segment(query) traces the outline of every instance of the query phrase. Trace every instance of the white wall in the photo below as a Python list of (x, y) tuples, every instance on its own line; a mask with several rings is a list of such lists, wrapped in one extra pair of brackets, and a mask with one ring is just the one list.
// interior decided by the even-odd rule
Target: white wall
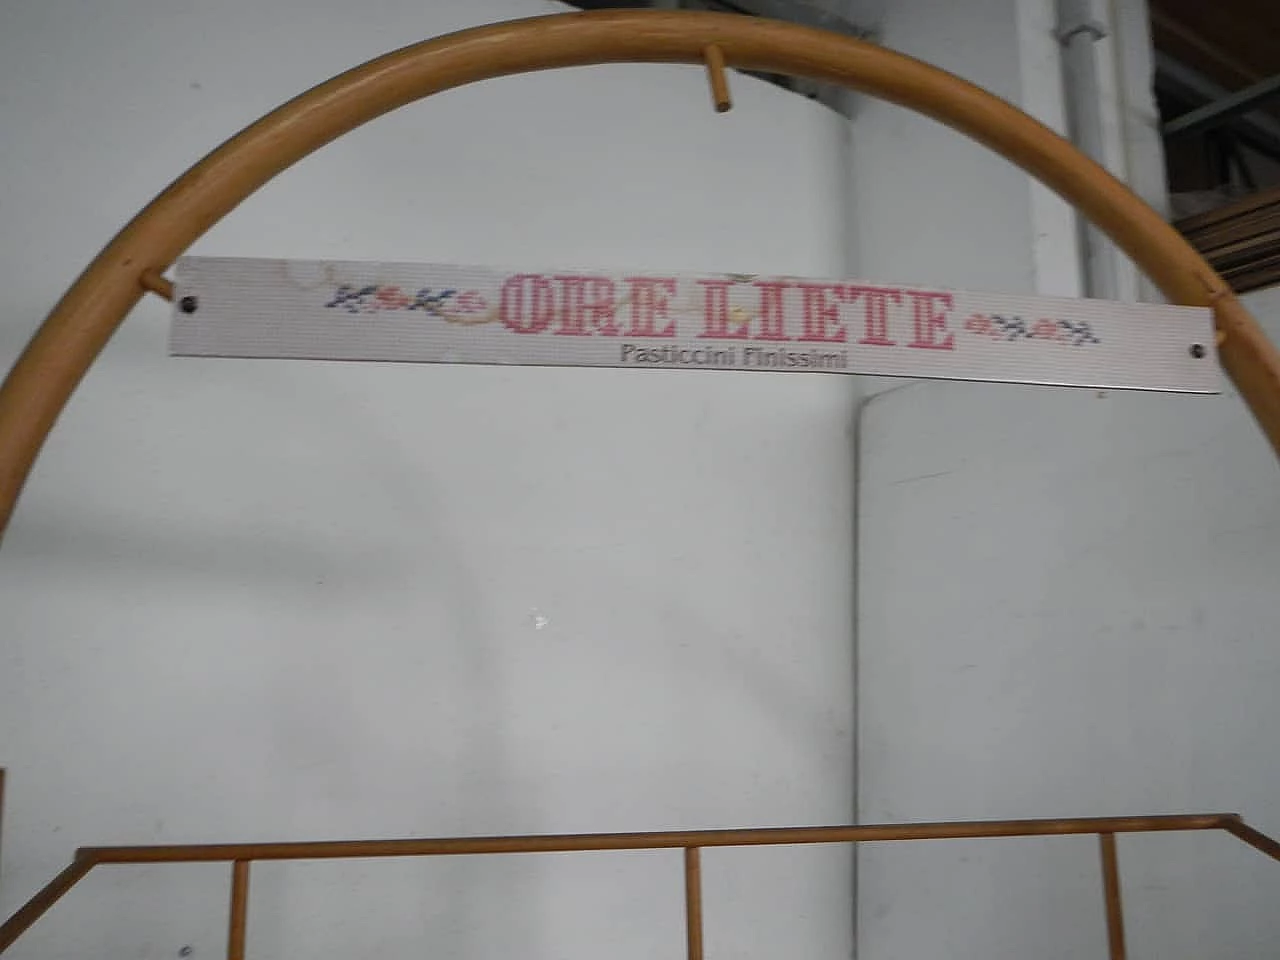
[[(1035, 291), (1029, 178), (1013, 165), (936, 122), (881, 101), (859, 96), (855, 101), (850, 168), (851, 265), (855, 275), (879, 280), (1015, 293)], [(1018, 103), (1023, 82), (1018, 57), (1019, 34), (1014, 0), (967, 0), (963, 3), (939, 3), (934, 0), (896, 0), (888, 5), (877, 39), (886, 46), (945, 68), (1005, 99)]]
[[(1209, 398), (922, 383), (880, 394), (864, 407), (859, 483), (860, 811), (864, 821), (1238, 811), (1262, 830), (1280, 834), (1280, 782), (1273, 762), (1280, 652), (1275, 643), (1275, 572), (1280, 565), (1280, 486), (1273, 454), (1234, 392)], [(1105, 942), (1096, 843), (1091, 837), (870, 847), (860, 857), (859, 954), (866, 958), (937, 956), (985, 958), (1104, 956)], [(1132, 956), (1171, 958), (1268, 956), (1279, 938), (1280, 866), (1230, 838), (1219, 834), (1124, 837), (1119, 843)], [(1247, 298), (1274, 336), (1280, 336), (1280, 290)]]
[[(51, 438), (0, 553), (0, 762), (11, 770), (0, 910), (9, 913), (85, 844), (612, 830), (847, 821), (852, 807), (852, 428), (857, 386), (840, 378), (167, 360), (165, 309), (147, 301), (108, 348)], [(735, 75), (735, 111), (714, 116), (699, 68), (617, 67), (516, 78), (451, 93), (383, 119), (301, 164), (215, 230), (198, 252), (296, 257), (394, 258), (829, 274), (843, 271), (836, 116), (801, 99)], [(383, 50), (469, 24), (558, 9), (533, 1), (292, 0), (21, 0), (0, 5), (0, 359), (10, 360), (67, 283), (117, 227), (166, 182), (226, 135), (307, 86)], [(250, 942), (253, 957), (383, 955), (647, 957), (682, 949), (679, 856), (663, 854), (260, 867), (254, 871)], [(96, 874), (22, 941), (13, 956), (218, 956), (225, 936), (225, 867), (155, 867)], [(850, 853), (782, 850), (707, 854), (708, 947), (717, 955), (842, 957), (851, 950)]]
[[(1270, 691), (1280, 666), (1273, 640), (1276, 523), (1280, 518), (1274, 458), (1237, 397), (1202, 399), (963, 385), (878, 383), (861, 419), (858, 518), (859, 812), (862, 822), (1236, 810), (1265, 830), (1280, 832), (1269, 735), (1278, 720)], [(1096, 840), (1072, 839), (867, 846), (858, 857), (859, 955), (866, 960), (928, 956), (991, 958), (1102, 956), (1106, 951)], [(1280, 889), (1276, 865), (1227, 837), (1127, 837), (1120, 843), (1132, 956), (1264, 956), (1280, 934), (1272, 904)], [(978, 228), (967, 246), (951, 223), (916, 236), (882, 233), (884, 270), (899, 260), (919, 267), (912, 279), (1017, 289), (1020, 276), (1048, 291), (1071, 283), (1053, 229), (1061, 222), (1032, 192), (1029, 269), (999, 241), (1029, 221), (1011, 184), (1004, 191), (1013, 217), (966, 167), (943, 204), (966, 207)], [(1156, 201), (1160, 177), (1148, 134), (1136, 3), (1117, 7), (1130, 174), (1143, 194)], [(1006, 12), (1020, 28), (1022, 102), (1053, 123), (1049, 60), (1027, 59), (1044, 4), (1025, 0)], [(979, 69), (965, 58), (985, 49), (997, 83), (1003, 25), (990, 10), (991, 46), (962, 46), (966, 25), (958, 12), (946, 24), (964, 55), (913, 36), (923, 55), (975, 79)], [(1280, 338), (1280, 294), (1250, 296), (1252, 306)], [(886, 147), (880, 174), (860, 189), (901, 197)], [(940, 138), (910, 155), (950, 159)], [(1007, 274), (983, 279), (982, 257), (999, 262)]]

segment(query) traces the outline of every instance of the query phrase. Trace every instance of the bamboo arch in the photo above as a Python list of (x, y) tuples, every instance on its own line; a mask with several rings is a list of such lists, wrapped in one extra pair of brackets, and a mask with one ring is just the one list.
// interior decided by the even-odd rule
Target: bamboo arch
[[(616, 62), (699, 63), (728, 66), (832, 82), (902, 105), (953, 127), (1030, 172), (1085, 214), (1142, 268), (1172, 303), (1214, 308), (1221, 361), (1280, 456), (1280, 353), (1214, 270), (1155, 210), (1068, 142), (1010, 104), (946, 72), (906, 56), (846, 36), (784, 23), (729, 14), (652, 11), (608, 11), (561, 14), (494, 24), (415, 44), (371, 61), (310, 90), (257, 121), (189, 169), (136, 216), (82, 273), (40, 327), (0, 388), (0, 537), (42, 444), (76, 386), (116, 328), (157, 277), (202, 234), (274, 176), (333, 139), (385, 113), (426, 96), (480, 80), (538, 70)], [(726, 106), (719, 88), (716, 106)]]

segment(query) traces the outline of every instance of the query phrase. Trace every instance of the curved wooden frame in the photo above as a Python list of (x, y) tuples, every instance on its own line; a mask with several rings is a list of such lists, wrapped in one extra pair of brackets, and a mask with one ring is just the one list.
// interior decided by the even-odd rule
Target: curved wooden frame
[(316, 87), (259, 120), (204, 158), (158, 196), (105, 247), (54, 308), (0, 387), (0, 536), (46, 436), (85, 372), (132, 307), (163, 271), (210, 227), (277, 174), (325, 144), (373, 118), (428, 95), (484, 79), (545, 69), (615, 62), (704, 63), (707, 49), (716, 47), (728, 66), (833, 82), (901, 105), (943, 122), (1023, 167), (1084, 213), (1125, 251), (1174, 303), (1214, 308), (1222, 362), (1280, 455), (1280, 353), (1215, 271), (1154, 209), (1064, 139), (1008, 103), (944, 71), (898, 53), (842, 35), (784, 23), (729, 14), (651, 11), (609, 11), (564, 14), (493, 24), (412, 45), (369, 62)]

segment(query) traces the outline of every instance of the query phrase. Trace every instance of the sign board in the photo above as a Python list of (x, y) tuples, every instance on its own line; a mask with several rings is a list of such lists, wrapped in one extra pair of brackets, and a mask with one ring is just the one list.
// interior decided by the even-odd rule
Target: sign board
[(1196, 308), (961, 292), (861, 281), (736, 274), (677, 275), (606, 271), (506, 270), (473, 266), (189, 257), (178, 262), (171, 353), (194, 356), (861, 374), (1211, 393), (1220, 388), (1210, 310)]

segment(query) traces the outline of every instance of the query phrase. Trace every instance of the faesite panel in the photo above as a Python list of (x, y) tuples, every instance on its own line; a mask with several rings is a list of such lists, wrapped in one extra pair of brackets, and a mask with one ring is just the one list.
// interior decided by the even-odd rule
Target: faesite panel
[(862, 281), (737, 274), (664, 275), (637, 271), (536, 270), (454, 265), (192, 257), (179, 260), (171, 348), (174, 355), (438, 363), (506, 364), (856, 374), (1208, 393), (1220, 389), (1209, 309), (952, 291)]

